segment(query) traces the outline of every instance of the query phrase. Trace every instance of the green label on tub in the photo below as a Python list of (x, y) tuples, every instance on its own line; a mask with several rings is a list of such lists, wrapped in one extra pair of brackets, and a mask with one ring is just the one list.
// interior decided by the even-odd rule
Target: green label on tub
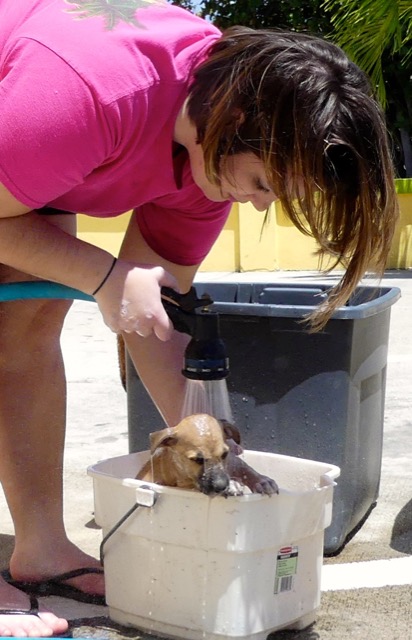
[(294, 577), (297, 573), (298, 553), (298, 546), (288, 546), (286, 547), (282, 547), (278, 552), (277, 556), (275, 580), (274, 591), (275, 594), (291, 591), (293, 588)]

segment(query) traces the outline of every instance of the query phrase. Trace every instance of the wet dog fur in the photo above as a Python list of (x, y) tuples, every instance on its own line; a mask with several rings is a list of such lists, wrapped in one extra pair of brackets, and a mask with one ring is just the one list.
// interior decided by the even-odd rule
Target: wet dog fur
[(144, 480), (167, 486), (198, 490), (208, 495), (242, 495), (246, 486), (252, 493), (260, 493), (270, 495), (279, 491), (275, 481), (258, 473), (238, 456), (241, 451), (239, 433), (235, 426), (225, 421), (220, 421), (207, 414), (195, 414), (183, 419), (175, 428), (167, 428), (150, 434), (151, 458), (136, 475), (137, 479)]

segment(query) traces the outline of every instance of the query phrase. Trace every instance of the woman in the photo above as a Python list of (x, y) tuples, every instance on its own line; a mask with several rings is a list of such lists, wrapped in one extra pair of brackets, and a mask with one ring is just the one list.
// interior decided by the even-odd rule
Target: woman
[[(0, 2), (0, 282), (41, 278), (53, 280), (94, 295), (105, 322), (115, 332), (122, 332), (137, 369), (168, 425), (175, 425), (180, 415), (184, 383), (180, 368), (187, 337), (173, 331), (160, 299), (160, 287), (166, 285), (185, 292), (224, 224), (232, 201), (249, 202), (264, 212), (279, 197), (292, 220), (299, 226), (302, 214), (322, 251), (348, 263), (345, 275), (323, 307), (311, 318), (315, 329), (323, 325), (336, 306), (346, 300), (367, 268), (383, 270), (396, 220), (396, 205), (390, 156), (382, 117), (363, 74), (334, 45), (306, 35), (234, 28), (223, 35), (209, 23), (162, 1), (138, 1), (122, 10), (121, 3), (27, 0), (12, 3)], [(33, 301), (3, 303), (1, 313), (0, 476), (15, 526), (15, 547), (9, 567), (13, 580), (37, 582), (79, 569), (82, 575), (66, 580), (77, 598), (103, 596), (104, 585), (97, 561), (76, 548), (66, 537), (62, 512), (62, 469), (65, 409), (65, 381), (59, 339), (68, 305), (66, 301)], [(29, 612), (29, 597), (9, 581), (0, 580), (0, 636), (48, 636), (66, 630), (68, 623), (49, 612)], [(117, 262), (109, 253), (75, 238), (75, 211), (105, 219), (131, 209), (135, 209)]]

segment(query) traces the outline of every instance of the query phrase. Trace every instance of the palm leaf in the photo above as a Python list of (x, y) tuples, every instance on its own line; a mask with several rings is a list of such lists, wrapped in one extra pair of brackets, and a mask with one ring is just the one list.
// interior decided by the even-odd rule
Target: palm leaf
[[(323, 6), (330, 15), (331, 22), (334, 28), (333, 38), (347, 53), (370, 77), (372, 83), (376, 88), (378, 97), (382, 103), (386, 104), (386, 96), (382, 70), (382, 57), (385, 51), (393, 56), (412, 40), (412, 6), (410, 0), (324, 0)], [(403, 61), (412, 54), (409, 48), (403, 57)]]

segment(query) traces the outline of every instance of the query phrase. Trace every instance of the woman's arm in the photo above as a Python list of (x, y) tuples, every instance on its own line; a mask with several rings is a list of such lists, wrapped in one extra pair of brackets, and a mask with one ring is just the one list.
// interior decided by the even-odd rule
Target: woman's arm
[(91, 294), (97, 287), (112, 262), (112, 257), (105, 251), (82, 242), (53, 225), (49, 223), (46, 217), (36, 214), (20, 203), (6, 190), (4, 186), (0, 185), (0, 262), (24, 272), (46, 279), (53, 280), (81, 290)]
[[(80, 240), (51, 225), (45, 218), (31, 211), (11, 195), (4, 186), (0, 186), (0, 262), (43, 279), (55, 281), (91, 294), (95, 291), (105, 277), (113, 262), (113, 256), (104, 250)], [(105, 322), (114, 331), (143, 331), (147, 336), (153, 331), (162, 340), (169, 339), (173, 328), (160, 300), (160, 286), (176, 287), (176, 280), (160, 267), (152, 268), (145, 265), (119, 260), (109, 278), (96, 296), (97, 301)]]
[[(130, 355), (141, 379), (163, 417), (168, 426), (175, 426), (180, 420), (186, 386), (186, 381), (181, 372), (183, 364), (184, 351), (190, 339), (187, 335), (174, 331), (170, 339), (166, 342), (161, 342), (153, 335), (143, 338), (135, 334), (123, 334)], [(191, 286), (199, 265), (183, 266), (172, 263), (162, 258), (147, 245), (140, 232), (137, 222), (133, 216), (130, 222), (120, 254), (126, 260), (137, 261), (154, 265), (159, 265), (175, 276), (181, 292), (187, 292)]]

